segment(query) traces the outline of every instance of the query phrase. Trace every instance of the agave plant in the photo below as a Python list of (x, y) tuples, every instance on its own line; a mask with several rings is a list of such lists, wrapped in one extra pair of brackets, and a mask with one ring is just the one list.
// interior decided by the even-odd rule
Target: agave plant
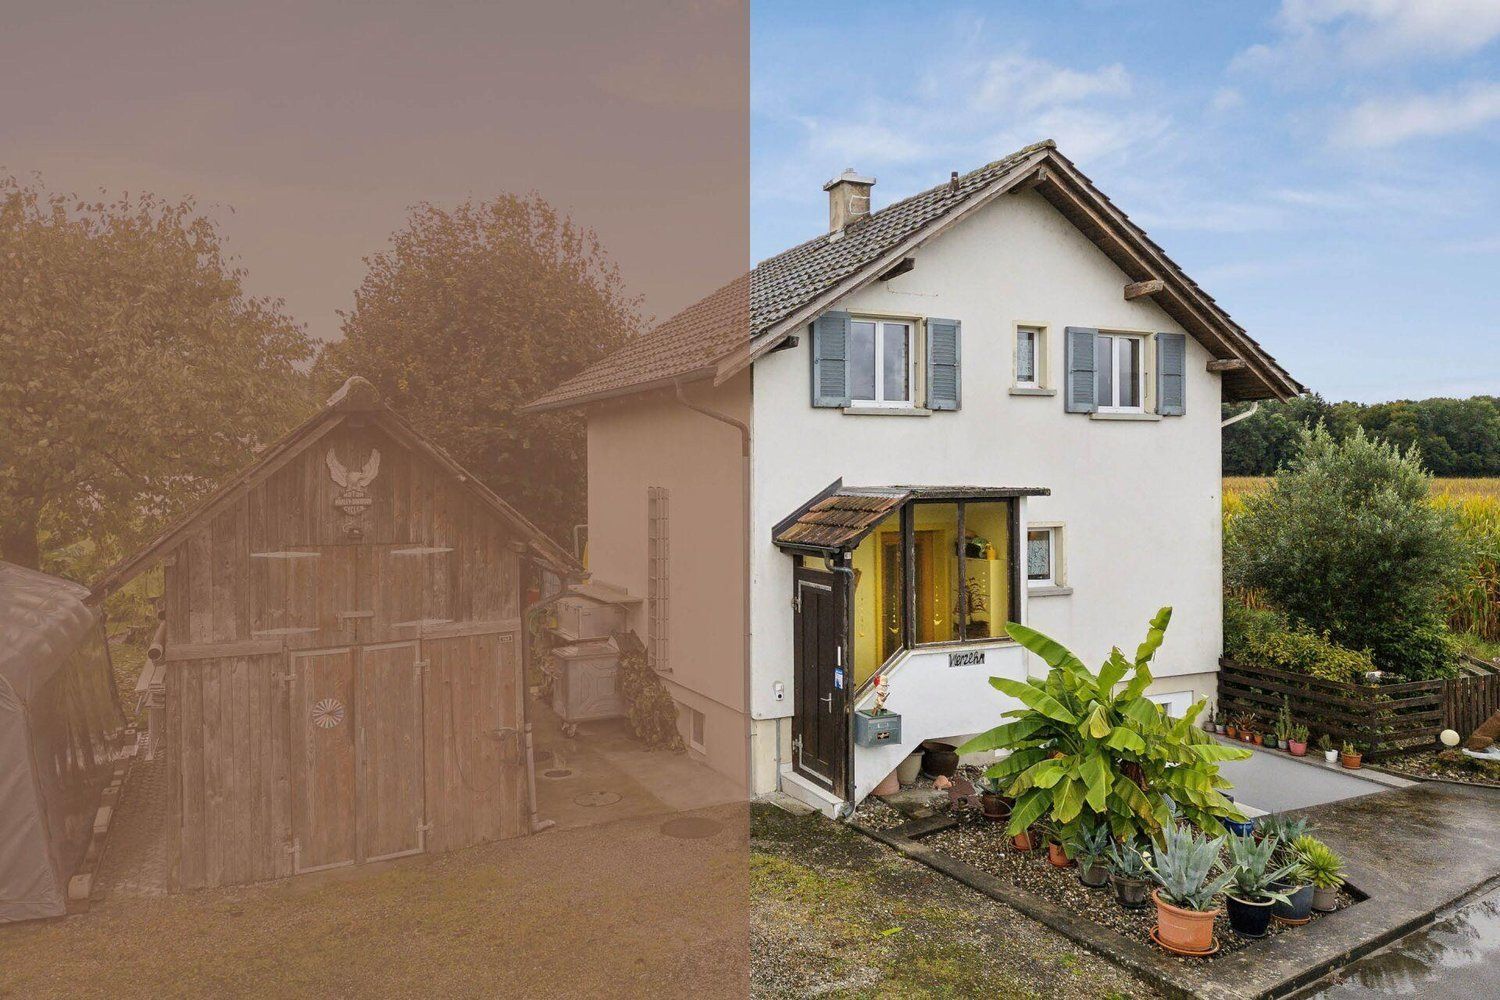
[(1122, 879), (1141, 880), (1149, 877), (1146, 865), (1145, 850), (1139, 841), (1133, 839), (1124, 843), (1111, 842), (1107, 850), (1111, 872)]
[(1102, 822), (1089, 826), (1080, 824), (1066, 832), (1065, 843), (1070, 857), (1077, 861), (1080, 866), (1085, 869), (1104, 865), (1108, 857), (1112, 841), (1109, 827)]
[(1146, 638), (1131, 659), (1115, 647), (1096, 675), (1075, 654), (1040, 632), (1012, 622), (1006, 626), (1010, 636), (1049, 665), (1048, 676), (1024, 681), (993, 676), (990, 685), (1024, 706), (1004, 713), (1005, 722), (963, 744), (961, 754), (1007, 749), (1010, 754), (985, 772), (1016, 802), (1007, 832), (1013, 835), (1046, 818), (1062, 829), (1081, 822), (1107, 825), (1115, 838), (1125, 840), (1142, 833), (1153, 835), (1173, 824), (1173, 802), (1182, 818), (1205, 831), (1220, 829), (1222, 820), (1244, 821), (1244, 815), (1220, 792), (1230, 784), (1218, 774), (1217, 762), (1249, 758), (1251, 752), (1222, 745), (1193, 724), (1206, 703), (1201, 699), (1180, 719), (1171, 719), (1143, 694), (1152, 681), (1149, 664), (1162, 642), (1172, 609), (1163, 607), (1151, 622)]
[(1274, 839), (1279, 845), (1275, 858), (1283, 862), (1296, 860), (1293, 845), (1297, 839), (1308, 834), (1310, 827), (1309, 821), (1304, 817), (1290, 817), (1282, 815), (1266, 815), (1258, 819), (1255, 824), (1257, 832), (1261, 834), (1263, 839)]
[(1152, 859), (1143, 859), (1144, 869), (1159, 886), (1161, 897), (1174, 906), (1200, 912), (1212, 910), (1212, 901), (1231, 881), (1233, 871), (1212, 878), (1214, 871), (1220, 867), (1220, 854), (1225, 838), (1221, 836), (1211, 839), (1186, 826), (1164, 828)]
[(1337, 853), (1320, 840), (1310, 835), (1303, 834), (1294, 841), (1292, 846), (1308, 879), (1315, 887), (1325, 889), (1337, 889), (1345, 880), (1343, 874), (1343, 862)]
[(1279, 868), (1272, 867), (1279, 843), (1276, 837), (1268, 836), (1257, 843), (1253, 837), (1229, 837), (1230, 869), (1229, 894), (1247, 902), (1272, 901), (1290, 904), (1289, 896), (1274, 887), (1299, 868), (1298, 862), (1293, 861)]

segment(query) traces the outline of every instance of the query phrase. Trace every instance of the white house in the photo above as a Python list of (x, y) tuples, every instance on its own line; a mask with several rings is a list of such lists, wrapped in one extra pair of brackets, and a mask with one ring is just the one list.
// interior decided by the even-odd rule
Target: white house
[[(588, 414), (590, 572), (643, 598), (636, 624), (681, 708), (679, 721), (694, 753), (763, 794), (779, 787), (830, 812), (862, 798), (923, 740), (980, 732), (1009, 706), (986, 680), (1039, 669), (1003, 632), (1006, 620), (1024, 621), (1058, 638), (1091, 662), (1139, 640), (1157, 607), (1172, 605), (1176, 615), (1155, 665), (1154, 696), (1177, 705), (1213, 693), (1221, 638), (1220, 400), (1288, 399), (1303, 389), (1048, 140), (872, 212), (872, 179), (847, 171), (829, 182), (829, 231), (780, 254), (530, 405), (530, 409), (583, 406)], [(869, 706), (876, 674), (889, 678), (889, 708), (902, 716), (900, 739), (856, 745), (853, 712)]]

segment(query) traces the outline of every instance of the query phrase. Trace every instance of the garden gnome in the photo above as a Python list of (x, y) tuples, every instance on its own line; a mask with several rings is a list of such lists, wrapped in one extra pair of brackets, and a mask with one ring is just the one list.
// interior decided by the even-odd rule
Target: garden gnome
[(888, 695), (888, 681), (884, 675), (876, 676), (874, 686), (875, 698), (873, 715), (883, 715), (886, 710), (885, 706)]

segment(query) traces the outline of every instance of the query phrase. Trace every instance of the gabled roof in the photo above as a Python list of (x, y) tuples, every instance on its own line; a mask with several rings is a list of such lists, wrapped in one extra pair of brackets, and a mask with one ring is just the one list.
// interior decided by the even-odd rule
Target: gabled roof
[(192, 529), (215, 516), (344, 421), (345, 416), (357, 413), (383, 429), (399, 442), (426, 457), (455, 479), (466, 491), (525, 538), (533, 555), (560, 574), (581, 574), (582, 568), (574, 557), (461, 466), (448, 453), (425, 437), (379, 398), (379, 394), (365, 378), (353, 376), (327, 400), (323, 408), (269, 447), (253, 464), (227, 481), (221, 488), (139, 550), (109, 569), (92, 587), (94, 597), (101, 600), (146, 569), (178, 543)]
[(840, 478), (798, 508), (772, 528), (772, 543), (786, 550), (812, 551), (832, 554), (855, 547), (888, 516), (908, 502), (916, 500), (978, 500), (1050, 495), (1050, 489), (1038, 487), (921, 486), (904, 485), (872, 488), (845, 487)]
[(1243, 363), (1223, 375), (1226, 400), (1285, 399), (1306, 391), (1138, 228), (1047, 139), (880, 210), (836, 234), (824, 234), (763, 261), (751, 271), (527, 405), (527, 411), (567, 407), (709, 376), (719, 384), (783, 341), (839, 299), (879, 278), (920, 246), (1005, 192), (1033, 188), (1071, 221), (1134, 282), (1162, 281), (1154, 300), (1219, 359)]

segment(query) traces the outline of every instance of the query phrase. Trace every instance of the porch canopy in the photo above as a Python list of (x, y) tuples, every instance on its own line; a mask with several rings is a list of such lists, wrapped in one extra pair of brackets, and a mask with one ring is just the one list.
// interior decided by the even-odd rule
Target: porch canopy
[(927, 486), (845, 487), (839, 478), (776, 525), (772, 531), (774, 544), (786, 551), (835, 554), (853, 549), (889, 515), (911, 501), (976, 501), (1050, 495), (1050, 489), (1041, 487)]

